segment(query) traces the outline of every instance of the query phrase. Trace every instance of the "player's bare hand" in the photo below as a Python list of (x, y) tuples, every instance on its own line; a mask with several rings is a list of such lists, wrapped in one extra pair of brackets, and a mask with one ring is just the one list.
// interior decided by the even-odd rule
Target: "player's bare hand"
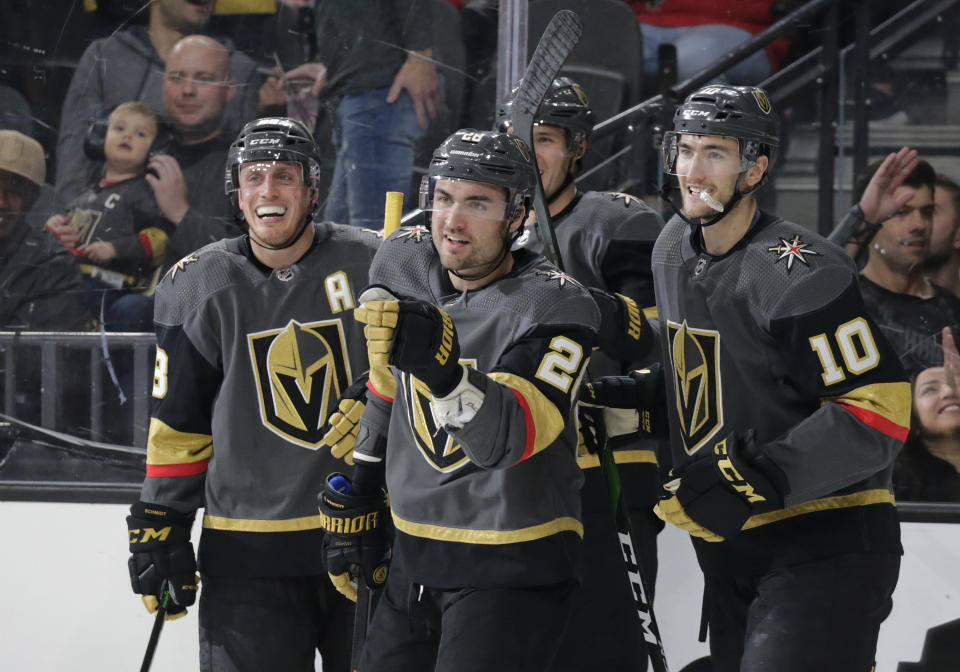
[(896, 190), (916, 167), (919, 160), (917, 151), (903, 146), (898, 152), (889, 154), (883, 161), (868, 184), (859, 202), (861, 208), (867, 221), (874, 224), (879, 224), (892, 216), (912, 198), (912, 194), (902, 194), (896, 199), (894, 195)]
[(52, 233), (66, 248), (71, 250), (75, 249), (80, 237), (78, 230), (69, 224), (72, 217), (71, 213), (50, 216), (43, 227)]
[(89, 244), (83, 248), (84, 256), (92, 261), (96, 263), (103, 263), (108, 262), (117, 257), (116, 247), (111, 243), (104, 241), (96, 241)]
[(259, 90), (259, 110), (262, 112), (268, 110), (273, 110), (279, 108), (285, 108), (286, 104), (286, 94), (282, 79), (276, 76), (269, 76), (262, 85)]
[(327, 70), (325, 65), (321, 63), (305, 63), (287, 72), (287, 81), (299, 78), (313, 80), (313, 85), (310, 91), (310, 95), (314, 97), (318, 97), (324, 89), (327, 79)]
[(162, 215), (175, 225), (179, 225), (189, 208), (186, 182), (182, 171), (177, 160), (168, 155), (160, 154), (152, 157), (146, 167), (155, 174), (146, 174), (146, 179), (152, 188), (158, 205)]
[(432, 49), (427, 49), (409, 53), (405, 62), (396, 75), (385, 102), (393, 104), (405, 89), (411, 96), (420, 128), (426, 129), (430, 120), (436, 119), (438, 107), (442, 104), (443, 95), (440, 87), (436, 69), (432, 57)]

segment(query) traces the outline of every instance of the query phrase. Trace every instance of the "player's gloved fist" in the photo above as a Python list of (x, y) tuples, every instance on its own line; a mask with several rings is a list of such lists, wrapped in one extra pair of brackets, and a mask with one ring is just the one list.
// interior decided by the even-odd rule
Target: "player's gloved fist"
[(167, 605), (166, 618), (170, 620), (185, 615), (187, 607), (195, 602), (197, 591), (196, 561), (193, 546), (189, 539), (193, 516), (161, 505), (138, 502), (131, 506), (130, 514), (127, 518), (129, 539), (130, 556), (128, 566), (133, 592), (142, 595), (145, 606), (152, 613), (156, 612), (164, 591), (168, 591), (170, 596)]
[(326, 532), (322, 543), (323, 559), (331, 580), (338, 591), (355, 602), (357, 598), (356, 581), (362, 579), (369, 588), (375, 589), (383, 586), (386, 580), (391, 554), (391, 550), (385, 526), (388, 509), (385, 495), (382, 491), (366, 496), (353, 494), (351, 481), (344, 474), (334, 473), (328, 477), (318, 499), (322, 527)]
[(453, 391), (462, 379), (462, 368), (459, 363), (460, 348), (455, 327), (451, 319), (444, 311), (429, 303), (415, 299), (399, 299), (380, 286), (373, 286), (363, 291), (359, 298), (360, 305), (354, 310), (355, 319), (367, 325), (364, 329), (371, 366), (387, 364), (414, 376), (426, 384), (434, 396), (443, 397)]
[(338, 410), (331, 413), (327, 421), (327, 430), (323, 437), (323, 442), (330, 447), (332, 456), (337, 459), (343, 459), (348, 465), (353, 466), (353, 448), (359, 426), (359, 421), (365, 408), (366, 391), (368, 378), (368, 374), (364, 373), (355, 380), (341, 395), (338, 402)]
[(585, 384), (581, 388), (578, 401), (583, 406), (602, 408), (608, 436), (613, 437), (634, 432), (641, 432), (652, 437), (664, 439), (668, 437), (668, 427), (664, 381), (660, 363), (655, 363), (644, 369), (636, 370), (625, 376), (606, 376)]
[(755, 440), (754, 432), (751, 430), (741, 436), (732, 433), (714, 445), (712, 454), (690, 464), (678, 474), (671, 471), (671, 478), (663, 485), (667, 492), (653, 510), (660, 518), (710, 542), (718, 542), (736, 535), (750, 516), (784, 507), (784, 495), (790, 490), (785, 475), (776, 465), (762, 455)]
[(636, 361), (645, 359), (653, 345), (653, 332), (635, 301), (627, 296), (594, 288), (587, 288), (599, 309), (601, 318), (597, 344), (601, 351), (619, 360)]

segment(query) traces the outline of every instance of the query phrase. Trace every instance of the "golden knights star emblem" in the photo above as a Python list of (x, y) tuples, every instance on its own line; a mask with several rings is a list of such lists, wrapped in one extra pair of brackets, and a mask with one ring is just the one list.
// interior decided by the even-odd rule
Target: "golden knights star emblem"
[(805, 265), (810, 265), (804, 255), (815, 255), (819, 256), (820, 253), (808, 248), (810, 244), (801, 242), (800, 235), (796, 233), (792, 241), (788, 241), (784, 238), (780, 238), (780, 244), (768, 248), (768, 251), (774, 252), (779, 255), (775, 261), (775, 263), (786, 258), (788, 272), (792, 270), (792, 266), (795, 260), (798, 260)]
[(607, 195), (611, 197), (611, 200), (615, 202), (622, 199), (625, 208), (629, 208), (631, 204), (639, 203), (640, 199), (632, 195), (620, 192), (607, 192)]
[(545, 276), (547, 282), (554, 280), (558, 281), (560, 287), (563, 287), (568, 281), (580, 287), (580, 283), (564, 272), (557, 270), (550, 271), (537, 271), (536, 276)]
[(398, 235), (399, 238), (411, 239), (418, 243), (422, 242), (424, 236), (430, 237), (430, 230), (426, 227), (422, 225), (413, 225), (415, 226), (403, 227)]
[(178, 271), (185, 271), (185, 267), (189, 264), (198, 261), (198, 257), (192, 254), (190, 254), (179, 260), (172, 268), (170, 272), (171, 280), (175, 279), (176, 275)]

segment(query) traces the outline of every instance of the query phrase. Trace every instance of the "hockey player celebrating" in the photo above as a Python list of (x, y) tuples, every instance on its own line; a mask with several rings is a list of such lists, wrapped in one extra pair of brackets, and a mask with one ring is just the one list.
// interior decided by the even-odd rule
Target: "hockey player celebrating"
[[(178, 261), (157, 286), (155, 319), (158, 343), (145, 483), (128, 519), (131, 555), (129, 566), (133, 588), (153, 610), (166, 591), (172, 599), (167, 612), (177, 616), (195, 601), (197, 564), (203, 577), (199, 614), (201, 670), (314, 670), (315, 650), (320, 650), (325, 671), (349, 670), (352, 605), (329, 584), (321, 559), (322, 531), (315, 492), (337, 463), (321, 440), (326, 417), (352, 378), (368, 367), (362, 327), (352, 317), (356, 290), (365, 285), (378, 240), (374, 232), (312, 220), (318, 203), (319, 154), (312, 137), (300, 122), (284, 118), (266, 118), (247, 123), (229, 149), (225, 189), (247, 222), (249, 234), (208, 245)], [(191, 525), (198, 507), (205, 507), (197, 563), (190, 539)]]
[(880, 624), (889, 612), (902, 550), (890, 479), (893, 461), (910, 426), (910, 392), (896, 356), (865, 312), (852, 259), (811, 230), (758, 210), (755, 194), (776, 159), (780, 124), (763, 89), (712, 85), (692, 93), (678, 109), (662, 145), (665, 170), (678, 177), (683, 209), (667, 223), (654, 248), (653, 265), (667, 382), (674, 466), (657, 511), (666, 521), (690, 532), (705, 579), (705, 614), (708, 619), (713, 671), (871, 671)]
[(386, 503), (378, 488), (359, 485), (384, 471), (395, 530), (392, 565), (373, 617), (358, 670), (393, 672), (433, 670), (484, 671), (499, 669), (548, 670), (569, 617), (579, 571), (581, 538), (579, 491), (583, 478), (576, 461), (576, 433), (571, 411), (596, 334), (599, 313), (588, 292), (537, 254), (510, 248), (528, 210), (535, 179), (528, 147), (514, 135), (462, 129), (448, 138), (435, 152), (420, 195), (431, 225), (402, 228), (382, 244), (370, 271), (371, 288), (362, 293), (355, 317), (365, 323), (371, 369), (368, 399), (354, 448), (354, 495), (345, 497), (331, 481), (321, 496), (321, 511), (329, 519), (327, 563), (349, 556), (357, 558), (364, 576), (377, 578), (377, 554), (367, 563), (365, 550), (375, 545)]
[[(611, 343), (602, 337), (599, 350), (591, 358), (590, 376), (621, 375), (650, 360), (635, 361), (621, 346), (625, 340), (637, 352), (650, 349), (649, 328), (641, 321), (640, 310), (654, 305), (653, 281), (650, 260), (654, 243), (664, 224), (660, 216), (642, 201), (625, 193), (581, 191), (573, 179), (587, 150), (595, 119), (584, 90), (567, 76), (554, 79), (534, 119), (533, 145), (564, 270), (590, 289), (605, 315), (603, 333), (612, 332)], [(583, 584), (578, 592), (571, 630), (578, 636), (565, 638), (552, 670), (556, 671), (591, 669), (643, 669), (645, 652), (631, 590), (625, 577), (622, 558), (595, 445), (590, 451), (583, 443), (578, 460), (585, 471), (586, 480), (582, 493), (583, 506), (585, 569)], [(656, 572), (656, 535), (663, 523), (651, 513), (659, 492), (655, 443), (651, 437), (636, 434), (613, 437), (612, 448), (628, 500), (633, 531), (637, 538), (645, 574), (652, 586)], [(542, 253), (535, 214), (530, 212), (518, 244)], [(513, 103), (510, 99), (499, 112), (499, 124), (508, 125)], [(609, 435), (613, 429), (604, 427), (603, 432)]]

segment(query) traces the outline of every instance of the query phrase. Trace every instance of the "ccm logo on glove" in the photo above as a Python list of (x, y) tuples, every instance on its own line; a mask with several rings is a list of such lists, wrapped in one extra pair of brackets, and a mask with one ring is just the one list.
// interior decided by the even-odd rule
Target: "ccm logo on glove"
[(757, 493), (753, 486), (749, 483), (745, 479), (736, 468), (729, 456), (727, 445), (727, 439), (725, 439), (715, 445), (714, 452), (718, 456), (717, 465), (720, 472), (729, 483), (734, 490), (742, 494), (748, 502), (752, 504), (767, 501), (765, 497)]

